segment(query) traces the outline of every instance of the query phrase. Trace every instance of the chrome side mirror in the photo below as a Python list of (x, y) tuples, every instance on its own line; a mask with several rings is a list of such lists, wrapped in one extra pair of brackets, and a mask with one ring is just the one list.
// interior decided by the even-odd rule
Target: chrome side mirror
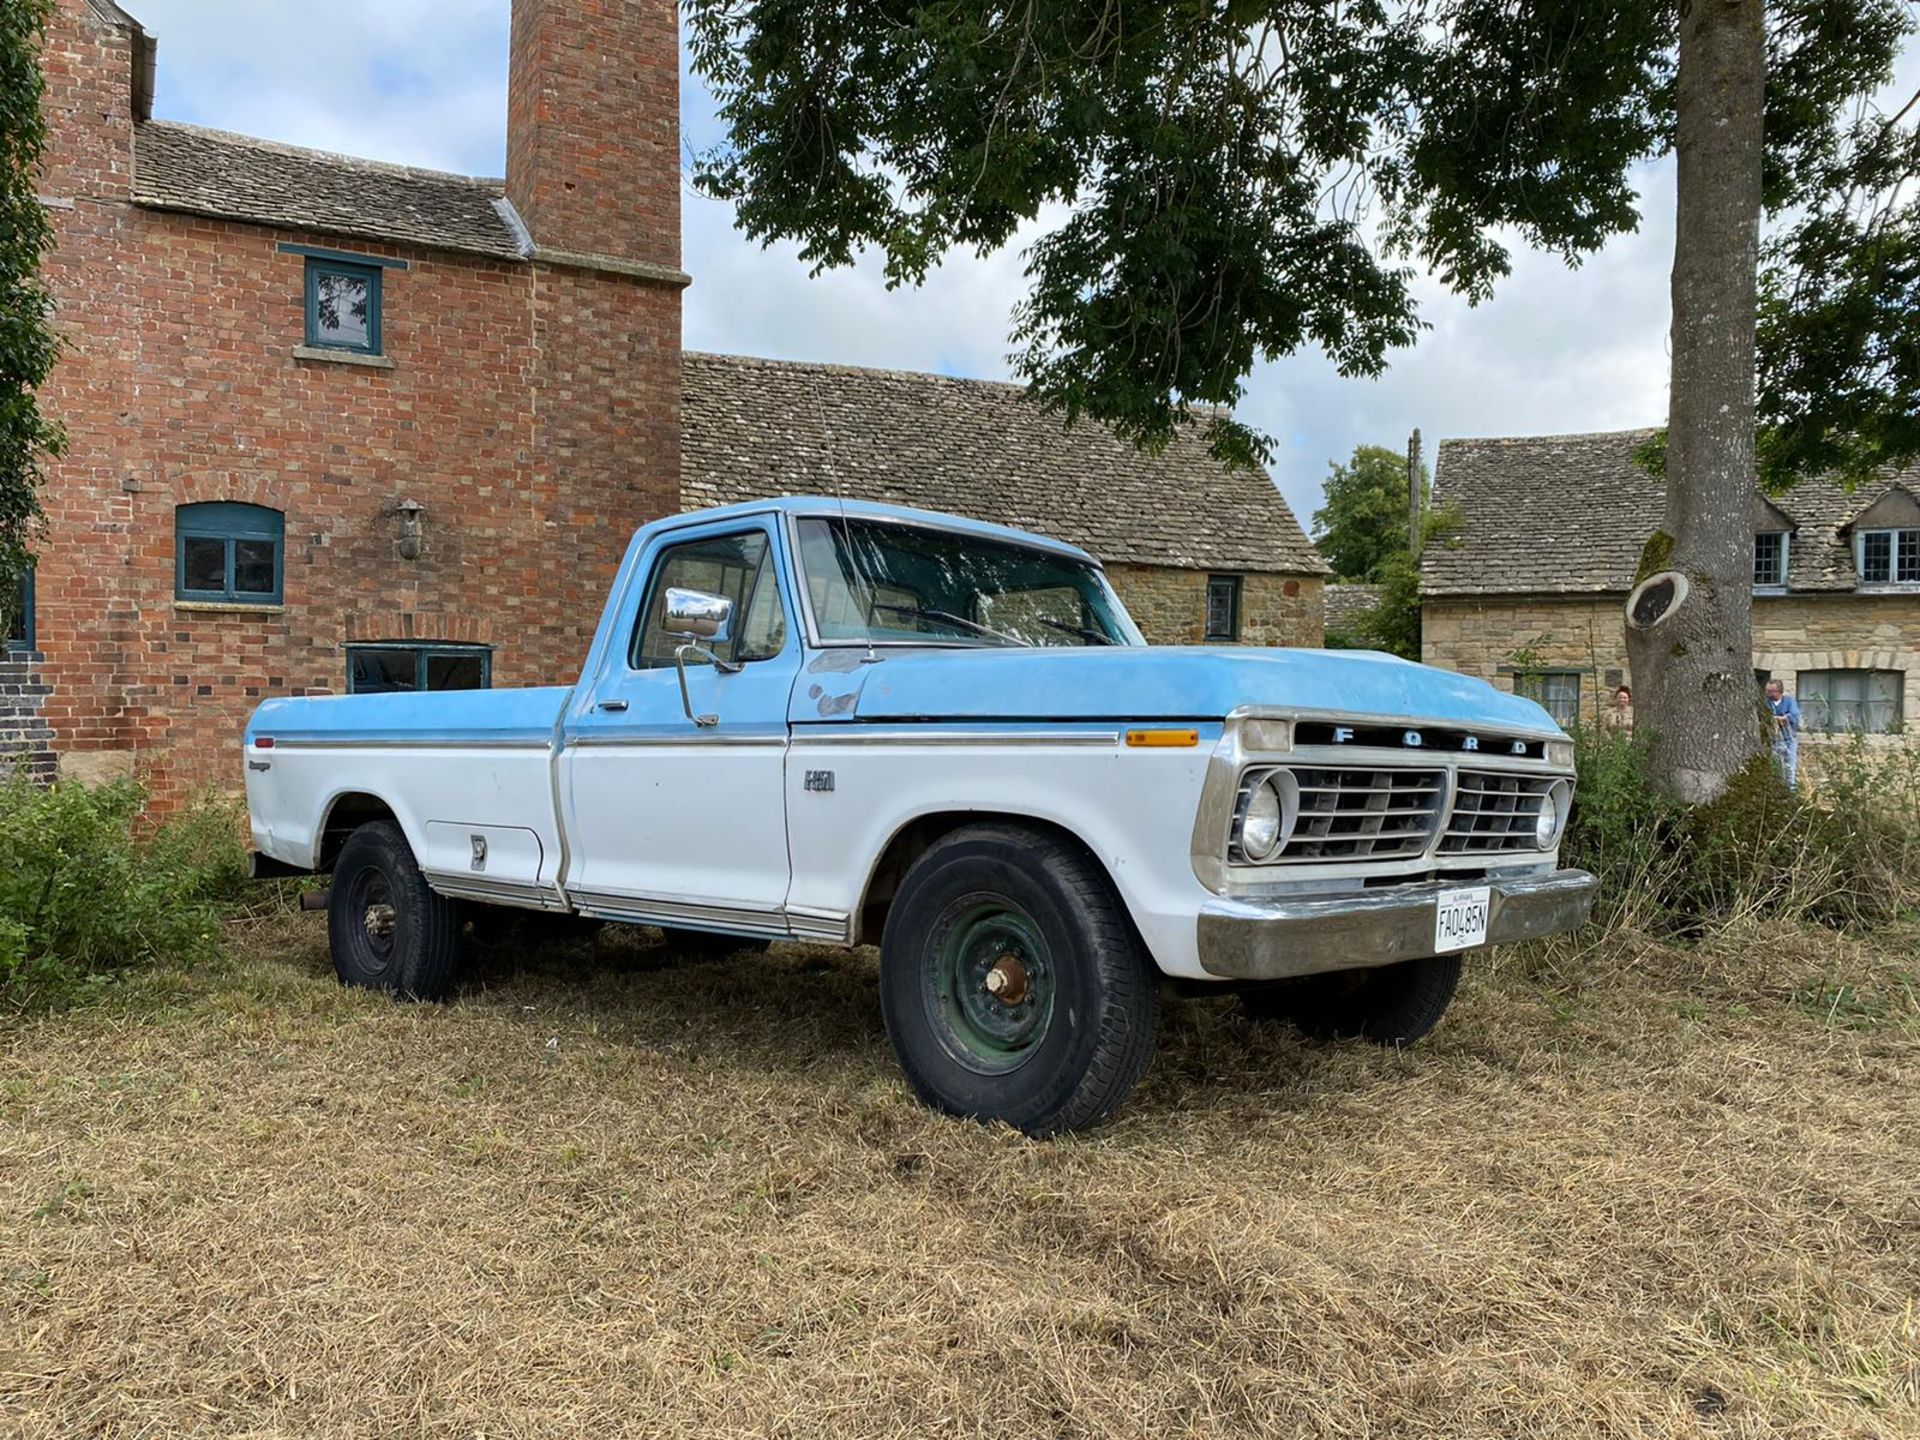
[(731, 599), (696, 590), (670, 587), (666, 590), (663, 628), (669, 635), (679, 639), (723, 643), (729, 638), (733, 606)]
[(691, 656), (706, 660), (721, 674), (737, 673), (741, 668), (738, 664), (721, 659), (706, 642), (725, 644), (729, 638), (734, 605), (731, 599), (696, 590), (670, 587), (666, 590), (663, 628), (669, 636), (685, 642), (676, 647), (675, 656), (683, 707), (687, 716), (696, 726), (709, 727), (718, 724), (719, 715), (711, 713), (696, 714), (691, 703), (686, 674), (687, 659)]

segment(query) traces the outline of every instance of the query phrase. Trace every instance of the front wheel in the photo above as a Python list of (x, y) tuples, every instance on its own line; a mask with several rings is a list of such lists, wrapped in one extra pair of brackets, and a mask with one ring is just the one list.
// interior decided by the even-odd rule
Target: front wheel
[(1060, 838), (1016, 827), (981, 824), (957, 830), (934, 844), (909, 870), (890, 909), (881, 942), (881, 997), (886, 1028), (907, 1078), (923, 1102), (952, 1115), (1005, 1122), (1030, 1135), (1043, 1136), (1100, 1123), (1116, 1111), (1147, 1069), (1155, 1040), (1156, 990), (1154, 968), (1105, 872), (1083, 851)]
[(402, 832), (390, 821), (365, 824), (347, 838), (334, 868), (329, 913), (330, 948), (337, 975), (343, 984), (387, 992), (400, 998), (439, 1000), (450, 991), (458, 955), (463, 916), (458, 904), (430, 890)]
[(1372, 968), (1315, 975), (1244, 993), (1241, 1005), (1257, 1020), (1286, 1020), (1318, 1039), (1364, 1038), (1383, 1045), (1409, 1045), (1435, 1027), (1453, 998), (1462, 972), (1462, 956), (1457, 953)]

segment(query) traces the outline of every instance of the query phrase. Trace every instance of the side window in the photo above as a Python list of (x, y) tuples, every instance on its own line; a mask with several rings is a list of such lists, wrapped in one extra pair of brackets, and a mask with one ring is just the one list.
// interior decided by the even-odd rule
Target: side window
[(0, 620), (4, 620), (4, 639), (0, 646), (0, 654), (11, 651), (32, 651), (35, 647), (34, 572), (30, 567), (20, 577), (11, 596), (0, 598)]
[(351, 694), (482, 689), (490, 687), (491, 648), (483, 645), (423, 645), (411, 643), (370, 643), (347, 645), (348, 690)]
[(1580, 720), (1581, 678), (1577, 671), (1519, 671), (1514, 676), (1514, 693), (1539, 702), (1559, 725), (1570, 730)]
[(771, 548), (765, 531), (755, 530), (722, 536), (706, 537), (668, 548), (656, 560), (630, 648), (629, 661), (636, 670), (674, 666), (676, 649), (683, 642), (667, 633), (664, 617), (668, 589), (690, 589), (731, 599), (735, 608), (727, 639), (708, 646), (723, 659), (742, 664), (773, 658), (785, 648), (787, 624), (772, 566)]
[(378, 266), (309, 258), (306, 267), (306, 342), (309, 346), (347, 350), (370, 355), (382, 354), (382, 269)]
[(278, 511), (246, 504), (205, 503), (184, 505), (176, 509), (176, 597), (180, 600), (238, 604), (280, 604), (283, 598), (284, 546), (284, 516)]
[(1214, 575), (1209, 577), (1207, 584), (1205, 625), (1204, 638), (1210, 642), (1239, 640), (1240, 630), (1241, 577), (1234, 575)]

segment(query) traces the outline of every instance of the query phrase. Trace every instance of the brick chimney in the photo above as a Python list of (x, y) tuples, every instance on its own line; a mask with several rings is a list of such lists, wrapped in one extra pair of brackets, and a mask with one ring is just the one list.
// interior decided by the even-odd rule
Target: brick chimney
[(41, 59), (46, 82), (43, 106), (51, 138), (40, 189), (42, 194), (63, 204), (78, 199), (124, 200), (131, 183), (133, 125), (149, 117), (153, 83), (154, 41), (135, 20), (111, 0), (57, 0), (49, 19)]
[(539, 248), (560, 254), (597, 256), (678, 270), (680, 262), (678, 17), (673, 0), (513, 0), (509, 83), (506, 193)]

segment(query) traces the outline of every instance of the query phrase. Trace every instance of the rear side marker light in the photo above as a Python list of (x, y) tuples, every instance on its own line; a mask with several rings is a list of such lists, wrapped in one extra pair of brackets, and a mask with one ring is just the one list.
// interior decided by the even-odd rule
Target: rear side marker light
[(275, 747), (275, 741), (273, 737), (267, 736), (260, 736), (255, 739), (254, 744), (256, 749), (271, 749)]
[(1136, 729), (1126, 732), (1126, 743), (1129, 748), (1196, 748), (1200, 739), (1196, 729)]

